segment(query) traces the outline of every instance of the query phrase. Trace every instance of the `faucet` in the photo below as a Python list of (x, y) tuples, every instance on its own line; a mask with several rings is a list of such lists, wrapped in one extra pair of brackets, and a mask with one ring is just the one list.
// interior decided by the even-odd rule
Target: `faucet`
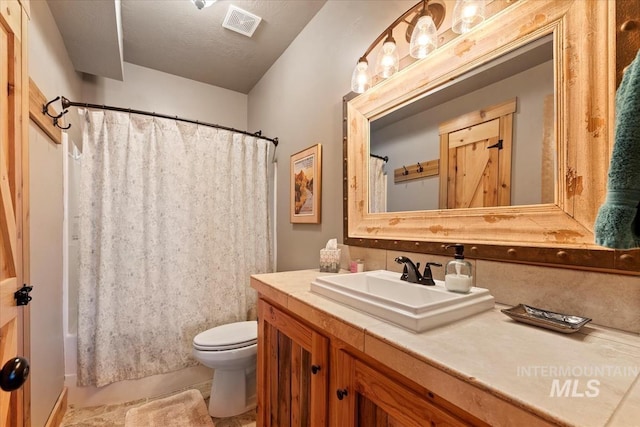
[(441, 264), (432, 262), (427, 262), (423, 274), (419, 273), (420, 263), (414, 264), (412, 260), (407, 257), (401, 256), (394, 259), (399, 264), (404, 264), (404, 267), (402, 275), (400, 279), (408, 282), (430, 286), (435, 286), (431, 271), (430, 266), (441, 266)]
[(419, 271), (420, 263), (414, 264), (412, 260), (407, 257), (401, 256), (394, 259), (399, 264), (404, 264), (403, 274), (400, 279), (412, 283), (418, 283), (422, 280), (422, 276)]

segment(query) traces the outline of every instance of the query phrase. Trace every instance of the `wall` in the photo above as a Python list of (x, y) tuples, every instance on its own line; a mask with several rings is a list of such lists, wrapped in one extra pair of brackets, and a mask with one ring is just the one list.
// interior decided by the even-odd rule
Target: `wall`
[[(380, 2), (376, 1), (328, 1), (251, 91), (249, 95), (249, 129), (263, 129), (263, 134), (281, 139), (275, 155), (279, 164), (277, 180), (277, 267), (279, 271), (318, 267), (319, 249), (324, 247), (329, 238), (342, 238), (342, 97), (350, 92), (351, 74), (358, 59), (372, 42), (395, 18), (414, 5), (415, 1)], [(316, 143), (323, 145), (321, 224), (291, 224), (289, 218), (290, 156)]]
[(247, 95), (139, 66), (124, 62), (124, 82), (107, 78), (85, 75), (82, 87), (82, 98), (74, 101), (108, 105), (154, 112), (237, 128), (242, 130), (247, 129)]
[(61, 181), (63, 149), (61, 145), (55, 144), (31, 121), (29, 131), (30, 153), (30, 216), (31, 238), (30, 244), (31, 282), (34, 286), (32, 303), (30, 304), (31, 322), (31, 351), (30, 360), (32, 376), (32, 422), (34, 426), (44, 425), (63, 387), (64, 377), (63, 319), (62, 304), (63, 299), (62, 274), (63, 261), (62, 256), (63, 190)]
[[(81, 88), (81, 75), (75, 71), (66, 51), (64, 44), (53, 17), (45, 1), (33, 1), (31, 5), (31, 13), (29, 29), (29, 74), (31, 78), (49, 101), (57, 96), (64, 96), (71, 99), (79, 96)], [(72, 140), (79, 140), (80, 132), (79, 126), (75, 126), (69, 132)], [(72, 121), (77, 121), (77, 115), (75, 109), (71, 109), (65, 117)], [(58, 113), (62, 111), (60, 102), (52, 104)]]
[[(31, 419), (33, 427), (44, 426), (64, 384), (63, 279), (63, 186), (62, 159), (65, 154), (61, 145), (54, 144), (31, 122), (29, 131), (30, 149), (30, 174), (31, 280), (34, 285), (33, 300), (30, 305), (31, 331)], [(31, 18), (29, 26), (29, 75), (49, 100), (58, 95), (77, 96), (80, 92), (81, 80), (74, 70), (66, 53), (63, 42), (45, 1), (33, 1), (31, 5)], [(55, 103), (55, 109), (60, 112), (60, 103)], [(71, 129), (72, 135), (77, 135), (77, 129)], [(68, 115), (73, 117), (73, 111)]]

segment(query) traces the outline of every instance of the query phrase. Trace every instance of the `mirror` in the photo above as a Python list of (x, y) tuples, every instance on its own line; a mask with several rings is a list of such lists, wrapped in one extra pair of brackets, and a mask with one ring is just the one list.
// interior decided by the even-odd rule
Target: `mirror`
[[(467, 34), (452, 38), (424, 59), (414, 63), (360, 95), (345, 101), (344, 141), (345, 153), (344, 207), (345, 215), (344, 244), (413, 252), (444, 253), (443, 245), (447, 243), (466, 243), (470, 257), (521, 262), (569, 265), (593, 269), (635, 270), (639, 263), (631, 256), (600, 248), (594, 244), (593, 227), (597, 211), (605, 196), (609, 154), (612, 147), (615, 80), (615, 45), (609, 41), (615, 32), (615, 15), (606, 2), (535, 0), (519, 0), (490, 18)], [(552, 37), (553, 74), (553, 133), (554, 147), (553, 201), (547, 203), (446, 209), (425, 209), (378, 213), (369, 212), (369, 174), (371, 126), (394, 112), (425, 98), (476, 69), (546, 36)]]
[[(497, 181), (501, 174), (496, 161), (474, 168), (484, 155), (489, 161), (492, 157), (473, 140), (468, 148), (470, 157), (464, 164), (466, 169), (457, 172), (466, 178), (466, 189), (473, 192), (479, 180), (496, 179), (496, 185), (479, 185), (494, 193), (491, 197), (497, 199), (498, 191), (508, 191), (503, 203), (511, 205), (529, 205), (554, 202), (555, 165), (554, 116), (554, 89), (553, 36), (550, 34), (475, 68), (417, 100), (381, 117), (370, 120), (370, 152), (373, 158), (385, 157), (387, 161), (371, 160), (369, 170), (369, 212), (374, 213), (470, 207), (471, 198), (455, 200), (455, 194), (447, 204), (447, 189), (441, 181), (455, 181), (455, 175), (449, 177), (440, 160), (441, 135), (452, 134), (451, 129), (444, 131), (447, 122), (460, 122), (465, 115), (478, 111), (491, 111), (493, 106), (501, 105), (507, 100), (513, 100), (515, 108), (507, 138), (499, 139), (500, 144), (510, 143), (510, 147), (492, 144), (501, 156), (508, 150), (509, 158), (505, 159), (512, 173), (498, 185)], [(486, 115), (482, 118), (474, 118), (464, 126), (468, 132), (473, 132), (472, 125), (478, 125), (489, 121)], [(408, 172), (433, 164), (433, 173), (408, 176)], [(482, 201), (476, 201), (476, 206), (497, 206), (499, 201), (489, 200), (486, 192)]]

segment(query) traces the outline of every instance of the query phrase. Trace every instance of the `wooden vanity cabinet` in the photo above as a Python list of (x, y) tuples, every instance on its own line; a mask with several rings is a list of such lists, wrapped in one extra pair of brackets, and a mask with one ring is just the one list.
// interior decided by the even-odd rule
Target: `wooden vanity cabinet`
[(328, 410), (327, 401), (329, 368), (328, 363), (329, 339), (295, 319), (288, 314), (261, 299), (258, 303), (258, 344), (257, 377), (257, 426), (274, 427), (326, 426)]
[(475, 423), (467, 422), (433, 403), (434, 395), (420, 395), (384, 373), (356, 357), (352, 356), (346, 352), (332, 347), (332, 359), (331, 368), (335, 375), (335, 391), (331, 399), (332, 426), (383, 427), (443, 426), (467, 426), (476, 425)]
[(486, 425), (475, 418), (428, 392), (421, 386), (407, 387), (408, 380), (400, 377), (385, 367), (337, 339), (320, 334), (302, 320), (261, 298), (258, 303), (259, 332), (258, 337), (258, 409), (257, 426), (312, 426), (369, 427), (450, 426)]

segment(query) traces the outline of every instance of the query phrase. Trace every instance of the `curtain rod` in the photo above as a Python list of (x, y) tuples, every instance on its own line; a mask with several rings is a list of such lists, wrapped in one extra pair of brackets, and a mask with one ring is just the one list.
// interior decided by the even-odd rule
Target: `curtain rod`
[(157, 113), (118, 107), (85, 103), (75, 102), (69, 101), (65, 96), (61, 97), (61, 102), (63, 110), (71, 106), (106, 110), (131, 113), (169, 119), (196, 124), (230, 131), (240, 133), (251, 136), (270, 141), (277, 147), (278, 145), (278, 138), (269, 138), (261, 135), (262, 131), (259, 131), (254, 133), (220, 125), (207, 123), (189, 119), (181, 118), (177, 116), (171, 116)]
[(382, 156), (370, 153), (370, 156), (373, 157), (383, 160), (385, 163), (388, 162), (389, 159), (388, 156)]

